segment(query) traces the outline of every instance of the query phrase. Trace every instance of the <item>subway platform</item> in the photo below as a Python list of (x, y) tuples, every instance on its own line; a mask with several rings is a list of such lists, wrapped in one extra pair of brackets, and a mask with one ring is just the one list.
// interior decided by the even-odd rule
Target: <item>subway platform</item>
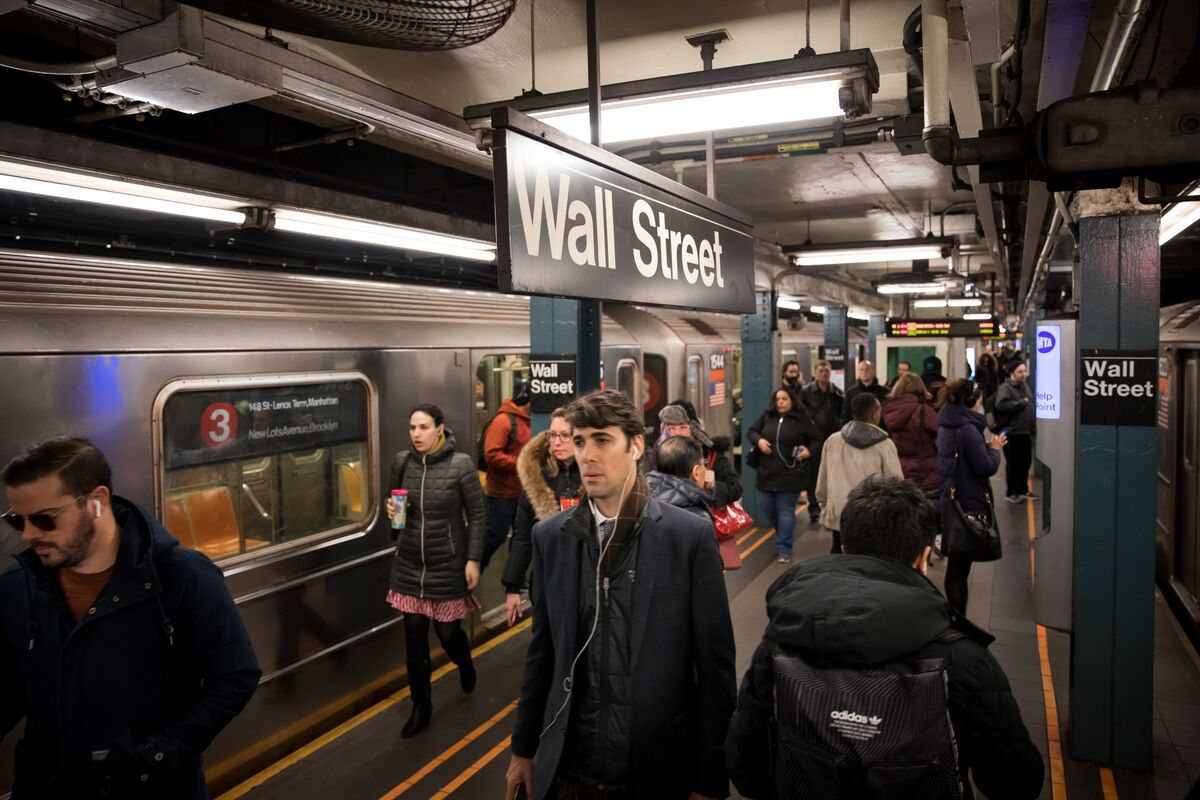
[[(1034, 624), (1030, 548), (1041, 501), (1031, 500), (1016, 506), (1002, 501), (997, 509), (1005, 550), (1001, 561), (972, 567), (968, 616), (997, 639), (990, 648), (1005, 670), (1027, 726), (1046, 763), (1043, 797), (1049, 800), (1183, 800), (1200, 780), (1200, 659), (1172, 617), (1161, 596), (1157, 596), (1154, 679), (1154, 772), (1140, 773), (1072, 760), (1069, 754), (1069, 637)], [(397, 798), (487, 800), (502, 798), (509, 743), (529, 634), (527, 620), (475, 649), (480, 683), (472, 696), (463, 696), (452, 666), (435, 671), (433, 725), (418, 737), (403, 741), (398, 734), (409, 712), (407, 689), (391, 696), (221, 796), (218, 800), (290, 800), (333, 797), (342, 800), (393, 800)], [(744, 568), (726, 574), (736, 641), (739, 682), (766, 624), (764, 592), (788, 566), (774, 563), (773, 531), (755, 529), (739, 538)], [(828, 553), (830, 533), (816, 525), (806, 525), (807, 515), (801, 506), (794, 555), (796, 562)], [(929, 577), (940, 586), (944, 577), (945, 560), (934, 560)]]

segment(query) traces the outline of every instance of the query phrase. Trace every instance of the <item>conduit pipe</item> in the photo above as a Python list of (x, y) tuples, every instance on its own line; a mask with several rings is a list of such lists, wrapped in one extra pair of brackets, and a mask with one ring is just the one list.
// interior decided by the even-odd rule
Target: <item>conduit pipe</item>
[[(1110, 27), (1089, 88), (1090, 93), (1105, 91), (1111, 88), (1116, 79), (1116, 74), (1138, 21), (1149, 5), (1149, 0), (1118, 0)], [(1059, 193), (1055, 193), (1056, 207), (1052, 215), (1048, 236), (1035, 264), (1026, 296), (1020, 309), (1022, 317), (1028, 310), (1040, 279), (1040, 275), (1052, 252), (1055, 239), (1064, 219), (1063, 210), (1067, 210), (1065, 198)]]
[(1000, 92), (1000, 74), (1002, 69), (1015, 54), (1015, 45), (1010, 45), (1002, 54), (999, 60), (991, 65), (991, 93), (994, 127), (999, 127), (1003, 124), (1004, 116), (999, 102)]
[(69, 76), (74, 75), (86, 75), (117, 67), (117, 59), (115, 55), (107, 56), (89, 61), (69, 63), (56, 63), (33, 61), (0, 54), (0, 66), (19, 71), (45, 75)]
[(312, 146), (333, 144), (347, 140), (359, 140), (364, 139), (375, 131), (375, 125), (368, 123), (361, 123), (353, 127), (329, 132), (321, 136), (295, 142), (280, 145), (273, 148), (274, 152), (286, 152), (306, 148)]
[(850, 51), (850, 0), (840, 0), (839, 4), (840, 18), (840, 51), (845, 52)]

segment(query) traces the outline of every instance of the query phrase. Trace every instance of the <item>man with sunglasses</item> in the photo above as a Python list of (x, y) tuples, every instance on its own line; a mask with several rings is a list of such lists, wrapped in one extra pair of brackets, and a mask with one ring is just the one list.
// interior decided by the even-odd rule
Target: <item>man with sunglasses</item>
[(146, 510), (112, 493), (111, 470), (103, 454), (85, 438), (62, 437), (43, 442), (11, 461), (2, 471), (9, 509), (2, 517), (28, 547), (17, 556), (18, 563), (0, 575), (0, 735), (7, 735), (23, 717), (26, 725), (14, 759), (14, 800), (109, 797), (199, 800), (206, 797), (201, 753), (251, 698), (261, 674), (247, 634), (218, 569), (200, 553), (182, 547)]

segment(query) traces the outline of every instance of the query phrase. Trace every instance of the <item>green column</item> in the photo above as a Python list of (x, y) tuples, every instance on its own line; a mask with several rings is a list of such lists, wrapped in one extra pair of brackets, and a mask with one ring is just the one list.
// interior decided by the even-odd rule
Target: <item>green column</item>
[(877, 362), (877, 338), (884, 335), (886, 331), (886, 319), (885, 315), (879, 314), (870, 314), (868, 324), (868, 334), (869, 340), (868, 345), (869, 359), (874, 366), (877, 374), (881, 376), (885, 373), (885, 369), (880, 366)]
[[(826, 349), (825, 358), (831, 361), (835, 376), (839, 369), (843, 371), (843, 390), (853, 384), (855, 377), (850, 371), (850, 361), (848, 349), (848, 308), (843, 305), (831, 305), (826, 308), (824, 316), (824, 344)], [(839, 360), (830, 349), (836, 349), (841, 355)]]
[(744, 490), (743, 505), (760, 526), (773, 526), (760, 516), (757, 503), (755, 470), (747, 466), (746, 461), (751, 448), (744, 434), (767, 406), (772, 392), (778, 383), (774, 362), (774, 343), (778, 335), (775, 331), (774, 296), (771, 291), (758, 291), (756, 295), (756, 313), (741, 316), (742, 366), (742, 478)]
[[(577, 357), (576, 384), (578, 394), (584, 394), (599, 387), (601, 367), (600, 347), (601, 337), (600, 302), (592, 300), (576, 300), (536, 297), (530, 297), (530, 353), (558, 353), (573, 354)], [(534, 414), (531, 421), (534, 434), (549, 426), (549, 414)]]
[[(1141, 771), (1152, 769), (1152, 702), (1156, 464), (1155, 428), (1080, 424), (1077, 431), (1076, 516), (1073, 603), (1074, 618), (1069, 723), (1072, 757)], [(1160, 276), (1157, 214), (1129, 213), (1139, 207), (1126, 199), (1117, 215), (1111, 196), (1093, 204), (1099, 214), (1089, 217), (1084, 206), (1080, 219), (1079, 348), (1158, 350)]]

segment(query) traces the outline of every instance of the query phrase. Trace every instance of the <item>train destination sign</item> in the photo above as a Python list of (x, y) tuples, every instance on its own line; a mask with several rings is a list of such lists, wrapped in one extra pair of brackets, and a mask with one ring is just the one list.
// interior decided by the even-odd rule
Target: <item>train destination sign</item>
[(888, 318), (887, 323), (886, 335), (890, 337), (911, 338), (954, 337), (995, 337), (999, 328), (994, 320), (973, 321), (958, 319), (930, 320), (919, 320)]
[(530, 372), (529, 390), (532, 413), (548, 414), (574, 399), (576, 395), (576, 358), (570, 354), (531, 354), (529, 362)]
[(499, 284), (504, 291), (747, 313), (754, 312), (753, 238), (748, 216), (601, 149), (566, 136), (512, 110), (501, 107), (492, 115)]
[(1082, 351), (1080, 375), (1081, 384), (1080, 419), (1082, 425), (1154, 426), (1156, 421), (1157, 380), (1158, 353), (1153, 350), (1110, 350), (1088, 349)]
[(367, 438), (366, 423), (367, 394), (365, 385), (357, 380), (344, 382), (177, 392), (169, 397), (164, 408), (164, 419), (171, 421), (164, 426), (164, 454), (167, 470), (300, 449), (314, 449)]

